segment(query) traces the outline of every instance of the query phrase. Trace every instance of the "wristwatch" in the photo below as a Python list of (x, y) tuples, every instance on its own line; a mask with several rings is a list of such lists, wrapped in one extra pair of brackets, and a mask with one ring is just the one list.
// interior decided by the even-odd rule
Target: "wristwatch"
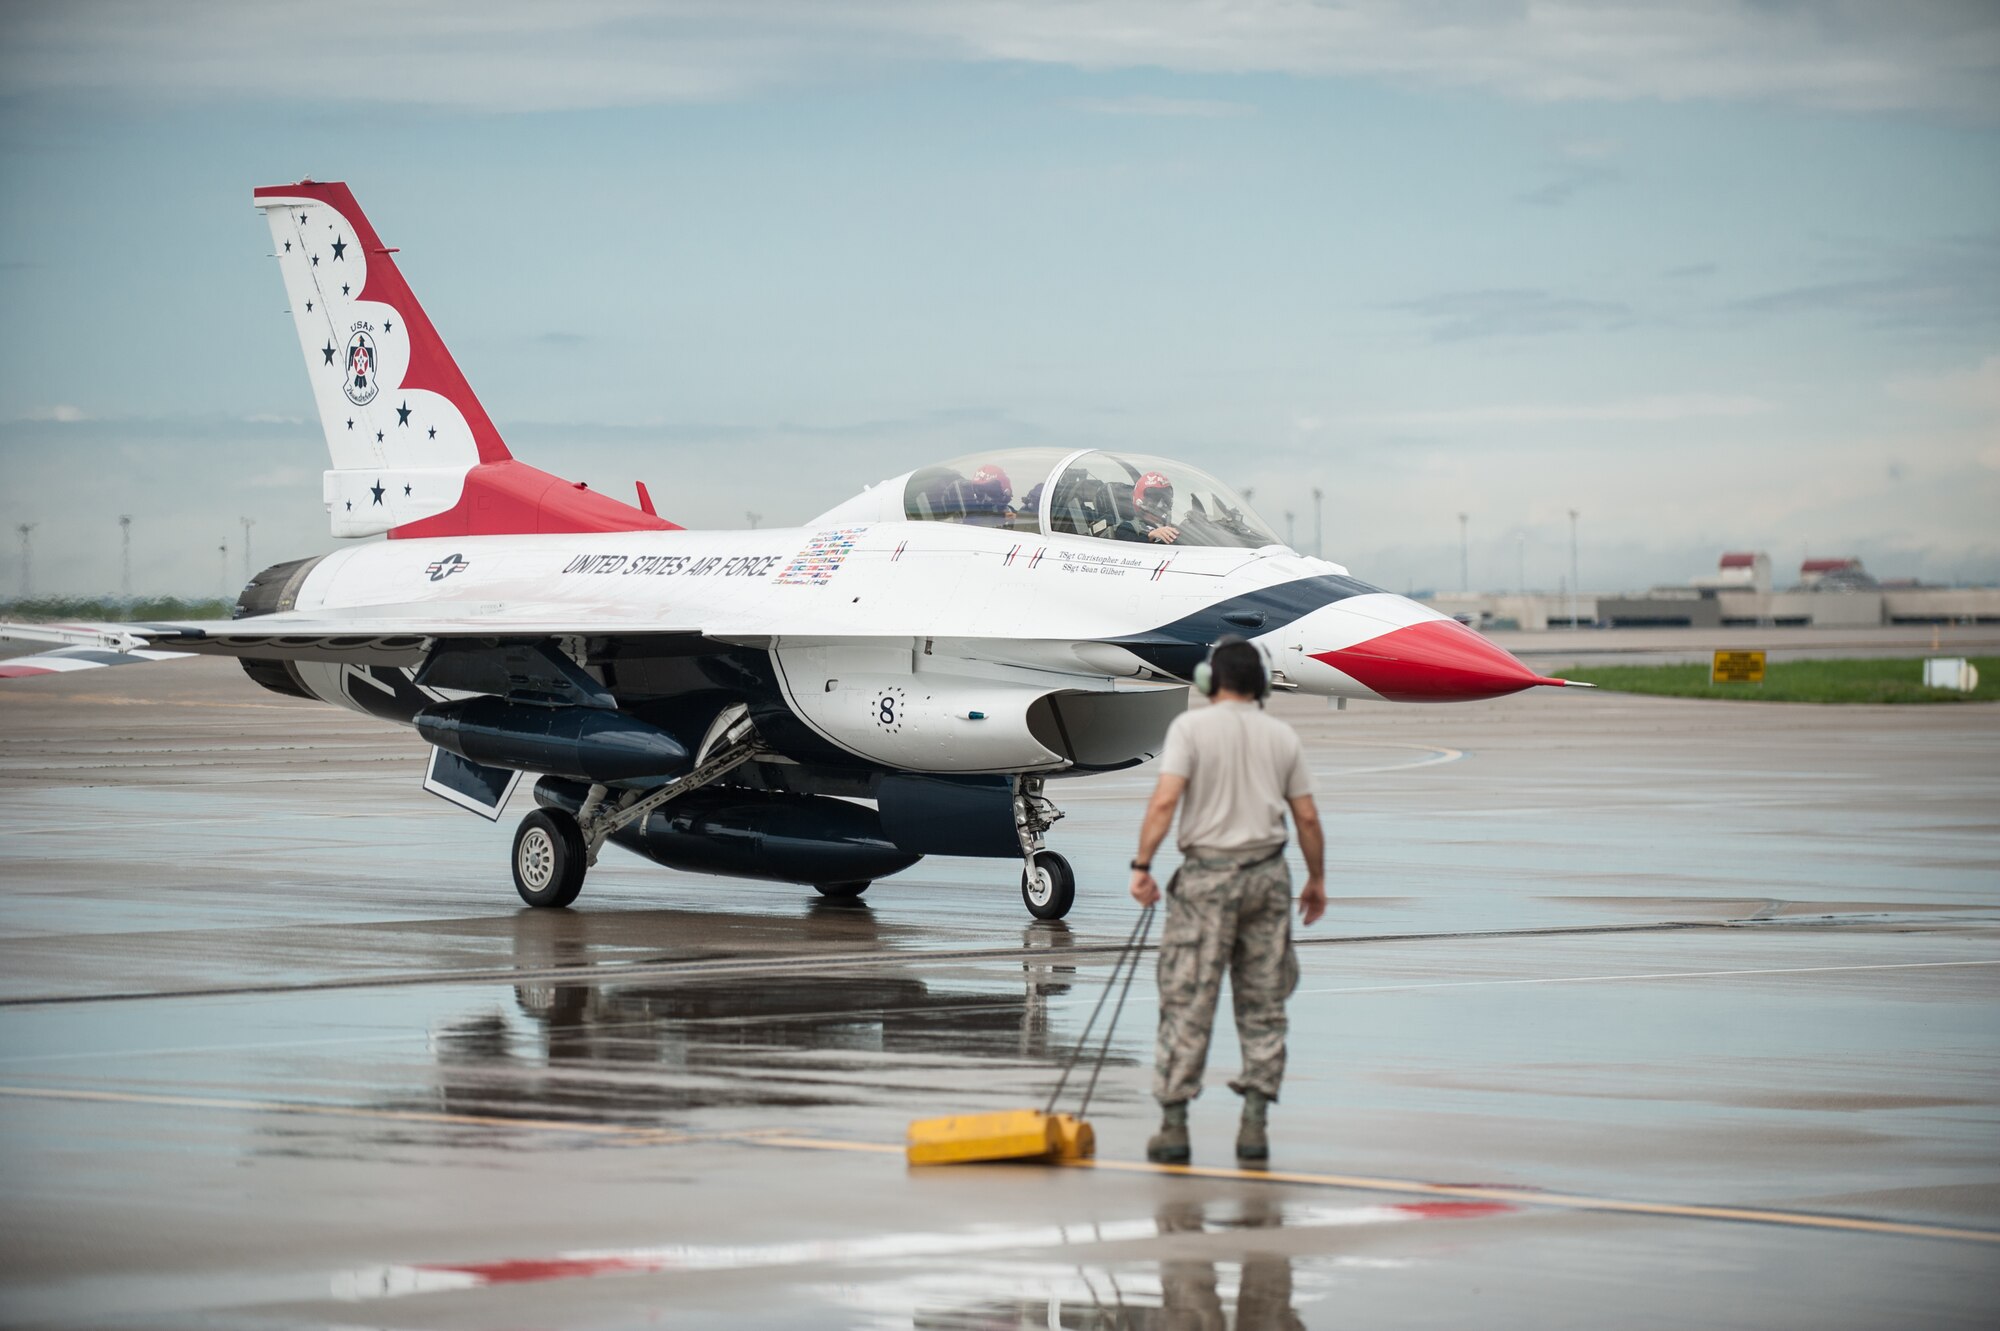
[(1135, 859), (1130, 864), (1130, 868), (1135, 871), (1142, 871), (1149, 872), (1151, 867), (1149, 862), (1143, 863)]

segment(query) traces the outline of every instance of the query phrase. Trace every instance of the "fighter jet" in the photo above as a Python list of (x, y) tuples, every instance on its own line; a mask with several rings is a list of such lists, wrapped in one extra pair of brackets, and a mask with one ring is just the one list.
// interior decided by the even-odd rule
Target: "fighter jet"
[(260, 686), (410, 725), (432, 748), (421, 788), (496, 822), (525, 772), (539, 776), (511, 847), (513, 883), (531, 907), (570, 906), (607, 841), (680, 870), (811, 885), (828, 896), (850, 896), (932, 854), (1020, 860), (1023, 902), (1036, 918), (1060, 919), (1074, 902), (1075, 875), (1046, 839), (1057, 818), (1050, 782), (1134, 766), (1155, 757), (1211, 645), (1234, 634), (1262, 649), (1278, 689), (1333, 698), (1433, 702), (1491, 698), (1566, 681), (1542, 677), (1455, 620), (1291, 549), (1234, 489), (1197, 468), (1163, 458), (1103, 449), (999, 449), (890, 476), (795, 529), (686, 530), (659, 516), (642, 484), (634, 507), (515, 459), (346, 185), (307, 180), (253, 191), (269, 228), (331, 457), (322, 492), (336, 537), (386, 537), (263, 570), (241, 592), (232, 622), (6, 627), (6, 635), (65, 647), (0, 664), (0, 678), (191, 654), (233, 656)]

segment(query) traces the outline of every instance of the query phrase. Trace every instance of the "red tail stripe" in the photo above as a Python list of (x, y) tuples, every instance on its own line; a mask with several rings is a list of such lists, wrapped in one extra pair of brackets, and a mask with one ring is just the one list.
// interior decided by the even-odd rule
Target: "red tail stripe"
[(682, 530), (675, 524), (515, 460), (492, 464), (479, 464), (466, 472), (463, 495), (453, 510), (393, 528), (388, 534), (391, 539), (439, 537), (606, 532), (641, 530)]
[(434, 392), (450, 400), (467, 420), (482, 463), (508, 462), (512, 456), (426, 314), (346, 185), (340, 182), (303, 182), (296, 184), (255, 188), (256, 198), (303, 198), (315, 200), (343, 215), (363, 250), (369, 253), (368, 276), (358, 299), (386, 304), (398, 309), (408, 335), (410, 361), (402, 382), (404, 388)]
[(393, 528), (388, 536), (400, 538), (681, 529), (658, 517), (643, 486), (639, 490), (644, 508), (636, 508), (572, 484), (514, 459), (394, 262), (344, 182), (308, 182), (255, 188), (255, 198), (311, 199), (341, 215), (359, 247), (370, 255), (367, 279), (358, 299), (386, 304), (397, 311), (409, 340), (410, 358), (401, 386), (435, 393), (451, 401), (467, 422), (480, 460), (465, 476), (463, 496), (454, 510)]

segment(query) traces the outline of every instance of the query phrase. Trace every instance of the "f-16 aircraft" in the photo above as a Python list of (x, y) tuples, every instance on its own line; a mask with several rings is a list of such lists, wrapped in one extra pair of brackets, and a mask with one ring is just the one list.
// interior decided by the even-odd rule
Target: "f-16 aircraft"
[(658, 515), (642, 483), (636, 508), (514, 458), (346, 185), (305, 181), (253, 191), (268, 225), (332, 459), (322, 489), (334, 536), (375, 540), (263, 570), (242, 590), (232, 622), (6, 627), (7, 636), (67, 646), (0, 664), (1, 677), (193, 654), (234, 656), (261, 686), (410, 725), (433, 747), (422, 788), (495, 821), (525, 772), (540, 775), (512, 843), (513, 882), (529, 906), (568, 907), (607, 840), (675, 869), (811, 885), (828, 896), (850, 896), (932, 854), (1017, 859), (1026, 908), (1042, 920), (1063, 917), (1075, 899), (1074, 873), (1046, 839), (1060, 812), (1048, 796), (1051, 781), (1134, 766), (1154, 757), (1211, 645), (1234, 634), (1260, 646), (1277, 689), (1336, 698), (1429, 702), (1491, 698), (1564, 680), (1545, 678), (1452, 619), (1289, 548), (1229, 485), (1182, 462), (1106, 449), (1009, 449), (934, 464), (879, 482), (795, 529), (688, 531)]

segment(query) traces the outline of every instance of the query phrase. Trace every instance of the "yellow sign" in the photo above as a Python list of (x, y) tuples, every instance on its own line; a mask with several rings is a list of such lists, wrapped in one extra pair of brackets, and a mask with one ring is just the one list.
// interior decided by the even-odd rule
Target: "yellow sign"
[(1718, 651), (1713, 654), (1711, 683), (1763, 683), (1765, 678), (1766, 655), (1764, 651)]

